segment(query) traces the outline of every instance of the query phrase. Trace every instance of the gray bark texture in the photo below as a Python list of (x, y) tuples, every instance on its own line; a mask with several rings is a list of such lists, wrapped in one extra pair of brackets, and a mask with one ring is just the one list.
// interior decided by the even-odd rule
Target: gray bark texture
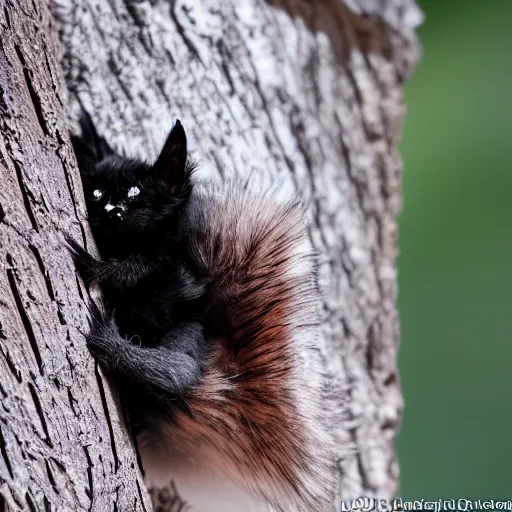
[[(412, 0), (50, 0), (51, 13), (45, 0), (0, 0), (0, 329), (0, 497), (10, 510), (151, 510), (130, 439), (108, 385), (86, 352), (83, 336), (87, 329), (86, 293), (61, 242), (61, 231), (89, 238), (80, 183), (68, 136), (68, 119), (75, 117), (79, 104), (90, 112), (99, 130), (113, 146), (131, 156), (153, 159), (175, 118), (182, 120), (201, 163), (200, 173), (221, 179), (237, 173), (289, 180), (299, 189), (311, 213), (311, 239), (320, 256), (325, 320), (325, 344), (321, 349), (327, 371), (334, 376), (332, 389), (341, 389), (339, 409), (345, 411), (342, 420), (331, 425), (340, 445), (339, 488), (343, 500), (365, 495), (388, 499), (397, 492), (398, 467), (393, 447), (403, 406), (397, 370), (399, 331), (396, 301), (397, 215), (401, 207), (401, 163), (397, 150), (404, 112), (402, 87), (420, 52), (414, 31), (423, 17)], [(185, 510), (177, 489), (154, 493), (155, 511)]]
[(81, 185), (68, 135), (67, 120), (67, 95), (56, 51), (58, 40), (47, 5), (42, 1), (15, 0), (0, 3), (0, 380), (0, 511), (142, 511), (151, 509), (132, 444), (108, 385), (87, 352), (83, 335), (87, 331), (86, 290), (76, 278), (72, 261), (63, 245), (61, 233), (66, 230), (80, 240), (82, 236), (79, 220), (85, 216)]

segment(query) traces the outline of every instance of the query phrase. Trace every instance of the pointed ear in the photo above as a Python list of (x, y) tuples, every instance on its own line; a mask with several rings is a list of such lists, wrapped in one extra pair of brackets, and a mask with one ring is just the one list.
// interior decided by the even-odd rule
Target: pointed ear
[(94, 172), (96, 165), (105, 158), (114, 154), (114, 152), (103, 137), (98, 134), (94, 124), (89, 114), (82, 108), (80, 113), (79, 122), (81, 133), (80, 135), (71, 135), (71, 140), (77, 160), (80, 172), (83, 176)]
[(153, 170), (158, 180), (162, 183), (173, 193), (179, 192), (182, 188), (186, 179), (185, 167), (187, 156), (187, 143), (185, 131), (179, 120), (176, 121), (166, 140), (164, 146), (153, 167)]
[(80, 137), (83, 143), (88, 149), (95, 162), (99, 162), (108, 156), (112, 155), (115, 153), (105, 139), (97, 133), (96, 128), (88, 112), (82, 107), (80, 112), (79, 123), (81, 131), (82, 132)]

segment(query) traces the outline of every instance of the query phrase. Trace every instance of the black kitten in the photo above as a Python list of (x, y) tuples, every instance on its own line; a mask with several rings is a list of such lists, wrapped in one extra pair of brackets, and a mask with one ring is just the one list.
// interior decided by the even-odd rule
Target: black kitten
[[(86, 341), (93, 355), (107, 372), (115, 376), (132, 414), (139, 423), (164, 425), (165, 437), (149, 436), (156, 439), (155, 450), (141, 450), (148, 483), (157, 481), (157, 457), (174, 466), (164, 471), (164, 479), (174, 478), (179, 489), (188, 489), (191, 473), (206, 476), (204, 497), (194, 487), (185, 498), (198, 511), (223, 510), (234, 498), (232, 480), (258, 495), (253, 500), (272, 504), (274, 510), (320, 512), (328, 511), (334, 484), (332, 440), (324, 423), (323, 374), (318, 350), (320, 297), (316, 281), (316, 268), (300, 205), (293, 196), (283, 201), (279, 190), (262, 190), (248, 182), (191, 182), (192, 165), (188, 162), (185, 132), (177, 120), (155, 165), (117, 156), (97, 133), (86, 114), (81, 119), (82, 136), (72, 138), (81, 172), (90, 222), (102, 259), (97, 260), (69, 239), (77, 267), (85, 281), (99, 281), (111, 316), (106, 319), (93, 310), (93, 327)], [(224, 473), (229, 475), (225, 489), (215, 489), (215, 503), (206, 489)], [(233, 509), (241, 510), (249, 508), (252, 498), (247, 497)], [(179, 448), (180, 455), (168, 453)]]
[(135, 387), (139, 394), (141, 388), (154, 397), (182, 394), (188, 387), (199, 383), (205, 342), (200, 321), (204, 307), (205, 283), (191, 273), (180, 220), (192, 190), (191, 177), (193, 166), (187, 159), (186, 135), (179, 121), (173, 127), (157, 160), (153, 165), (116, 155), (105, 141), (98, 136), (88, 115), (83, 113), (80, 120), (82, 137), (73, 136), (72, 141), (80, 168), (88, 212), (88, 217), (102, 260), (96, 259), (75, 242), (69, 239), (76, 265), (85, 281), (101, 283), (108, 310), (114, 311), (113, 317), (104, 321), (95, 313), (93, 328), (88, 338), (88, 345), (92, 353), (109, 372), (121, 378), (126, 385)]

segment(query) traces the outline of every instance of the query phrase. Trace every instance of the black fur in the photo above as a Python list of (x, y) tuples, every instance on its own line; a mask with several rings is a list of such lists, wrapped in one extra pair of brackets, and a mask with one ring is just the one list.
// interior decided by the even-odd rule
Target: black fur
[(101, 286), (109, 313), (103, 316), (96, 307), (91, 309), (92, 326), (87, 341), (91, 353), (107, 372), (117, 378), (124, 391), (129, 393), (132, 409), (157, 407), (168, 400), (179, 398), (186, 390), (200, 382), (206, 349), (206, 344), (201, 321), (205, 313), (207, 301), (207, 282), (195, 276), (188, 257), (182, 216), (192, 190), (191, 177), (194, 168), (187, 159), (186, 135), (179, 121), (173, 127), (157, 160), (153, 165), (117, 155), (97, 133), (88, 115), (83, 113), (80, 120), (82, 135), (71, 137), (81, 173), (89, 220), (101, 257), (97, 260), (71, 238), (66, 239), (78, 270), (86, 282), (98, 282)]

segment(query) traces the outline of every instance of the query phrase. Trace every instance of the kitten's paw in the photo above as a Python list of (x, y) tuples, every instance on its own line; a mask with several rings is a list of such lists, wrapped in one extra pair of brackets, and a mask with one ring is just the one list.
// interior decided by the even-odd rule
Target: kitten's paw
[(104, 314), (93, 301), (89, 306), (89, 312), (90, 316), (89, 320), (91, 328), (86, 340), (87, 346), (94, 358), (103, 366), (109, 369), (113, 369), (116, 366), (123, 349), (124, 341), (120, 335), (113, 315)]
[(78, 272), (86, 284), (88, 284), (95, 280), (99, 273), (99, 266), (101, 262), (99, 261), (90, 254), (70, 236), (66, 234), (65, 239), (68, 249), (71, 254), (73, 261)]
[[(174, 381), (171, 385), (175, 388), (178, 383), (179, 390), (178, 395), (182, 394), (190, 389), (200, 385), (203, 379), (204, 372), (203, 363), (204, 362), (202, 358), (194, 358), (182, 353), (176, 353), (174, 356), (174, 364), (178, 364), (180, 369), (180, 376), (179, 381), (176, 381), (176, 374), (172, 375)], [(172, 389), (168, 389), (167, 391), (172, 393)]]
[(112, 317), (113, 319), (113, 313), (109, 315), (94, 302), (94, 300), (90, 300), (90, 301), (87, 305), (89, 326), (90, 328), (90, 333), (96, 329), (101, 328), (105, 324), (109, 322)]
[(201, 324), (196, 322), (192, 322), (177, 326), (167, 335), (163, 342), (173, 350), (178, 351), (188, 356), (195, 361), (202, 367), (205, 356), (206, 347), (205, 346), (205, 339), (203, 333), (203, 328)]

